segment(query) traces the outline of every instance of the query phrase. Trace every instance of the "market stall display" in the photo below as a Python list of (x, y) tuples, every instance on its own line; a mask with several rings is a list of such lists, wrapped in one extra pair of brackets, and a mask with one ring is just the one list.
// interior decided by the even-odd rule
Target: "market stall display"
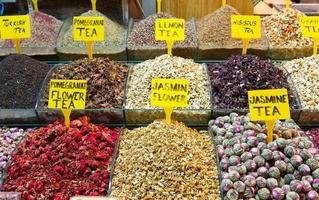
[(304, 125), (319, 125), (319, 83), (318, 85), (319, 77), (319, 69), (318, 71), (319, 57), (317, 56), (312, 56), (310, 57), (302, 58), (289, 61), (283, 64), (282, 67), (286, 69), (290, 75), (291, 79), (297, 90), (300, 98), (301, 107), (302, 109), (300, 118), (299, 122)]
[[(62, 22), (54, 17), (46, 14), (42, 12), (30, 12), (31, 28), (31, 39), (22, 39), (20, 44), (23, 55), (24, 54), (35, 56), (36, 55), (56, 55), (55, 47), (56, 49), (57, 40), (60, 29), (62, 25)], [(12, 40), (0, 40), (0, 56), (12, 54), (16, 52), (16, 50)]]
[[(131, 20), (130, 25), (127, 42), (128, 54), (128, 60), (143, 60), (152, 59), (163, 54), (167, 53), (166, 46), (166, 41), (155, 41), (155, 20), (158, 18), (175, 18), (175, 17), (166, 13), (157, 13), (159, 14), (154, 14), (140, 21), (135, 21)], [(198, 44), (197, 39), (197, 34), (195, 22), (193, 19), (185, 23), (185, 41), (175, 41), (173, 47), (173, 55), (177, 56), (181, 56), (185, 58), (196, 58), (196, 52)]]
[(44, 80), (47, 73), (51, 67), (46, 64), (33, 59), (27, 56), (23, 55), (11, 55), (3, 59), (0, 63), (0, 83), (1, 87), (0, 94), (0, 113), (1, 111), (0, 119), (0, 123), (33, 123), (37, 121), (37, 117), (35, 112), (35, 108), (37, 97), (37, 95), (40, 91), (41, 86)]
[(127, 86), (125, 107), (126, 123), (129, 124), (146, 124), (150, 123), (156, 119), (164, 118), (164, 113), (162, 109), (151, 107), (150, 103), (151, 87), (152, 78), (161, 78), (184, 79), (189, 80), (189, 98), (188, 100), (189, 104), (187, 108), (183, 109), (175, 109), (172, 115), (172, 119), (194, 125), (207, 124), (211, 113), (210, 92), (209, 86), (210, 86), (207, 73), (206, 65), (201, 64), (197, 64), (192, 60), (179, 57), (170, 57), (167, 55), (163, 55), (152, 60), (148, 60), (142, 63), (132, 66), (130, 69)]
[(269, 48), (269, 56), (273, 59), (290, 59), (313, 55), (312, 54), (313, 43), (311, 39), (302, 37), (301, 30), (298, 19), (301, 16), (305, 16), (304, 14), (297, 10), (289, 8), (291, 9), (284, 9), (276, 14), (263, 18), (262, 21), (270, 47)]
[(37, 111), (41, 121), (48, 122), (52, 122), (58, 119), (63, 119), (61, 111), (55, 110), (50, 110), (47, 108), (48, 104), (49, 84), (51, 79), (82, 80), (88, 80), (86, 106), (86, 110), (73, 110), (71, 116), (72, 120), (84, 115), (89, 116), (93, 122), (97, 123), (118, 124), (122, 124), (124, 119), (122, 107), (123, 107), (125, 86), (128, 71), (128, 67), (122, 64), (112, 61), (107, 58), (98, 58), (90, 59), (84, 58), (86, 59), (77, 60), (68, 64), (62, 65), (57, 65), (47, 76), (38, 100)]
[(315, 146), (316, 147), (318, 148), (319, 144), (319, 128), (311, 128), (311, 129), (306, 131), (306, 134), (311, 140)]
[(0, 178), (1, 178), (5, 169), (7, 165), (10, 161), (11, 159), (11, 155), (20, 141), (24, 138), (25, 134), (26, 136), (30, 130), (26, 130), (19, 128), (9, 128), (3, 127), (1, 128), (0, 129)]
[(22, 193), (22, 200), (33, 199), (50, 199), (61, 200), (68, 199), (72, 196), (77, 195), (106, 196), (109, 182), (109, 171), (113, 152), (120, 129), (116, 128), (112, 130), (107, 128), (90, 123), (88, 119), (84, 117), (71, 122), (71, 128), (68, 129), (59, 122), (31, 131), (17, 148), (15, 152), (12, 156), (12, 161), (5, 175), (3, 184), (1, 190), (13, 192), (14, 191)]
[[(210, 14), (197, 21), (198, 36), (199, 42), (199, 59), (209, 60), (220, 59), (225, 59), (233, 54), (237, 54), (241, 53), (242, 47), (242, 41), (239, 39), (235, 39), (231, 37), (231, 15), (239, 15), (239, 12), (231, 6), (224, 6)], [(257, 39), (251, 40), (248, 49), (248, 53), (254, 54), (259, 56), (265, 58), (267, 57), (268, 47), (267, 41), (264, 33), (262, 30), (262, 39)]]
[(214, 139), (219, 160), (219, 165), (222, 175), (221, 187), (226, 199), (254, 198), (261, 199), (318, 199), (319, 165), (318, 159), (319, 157), (318, 150), (307, 137), (296, 137), (292, 139), (279, 138), (270, 143), (266, 144), (266, 137), (265, 130), (261, 124), (249, 122), (250, 120), (249, 115), (241, 116), (233, 112), (228, 116), (224, 116), (209, 122), (209, 130)]
[[(212, 64), (208, 65), (208, 71), (212, 90), (214, 115), (216, 116), (225, 114), (229, 114), (232, 110), (236, 110), (240, 112), (248, 112), (248, 98), (247, 93), (249, 90), (276, 89), (287, 88), (289, 95), (289, 101), (292, 109), (297, 109), (300, 107), (297, 95), (294, 90), (293, 86), (289, 85), (288, 75), (284, 70), (277, 67), (273, 64), (271, 60), (262, 60), (258, 57), (253, 55), (248, 55), (244, 56), (240, 55), (233, 55), (223, 62), (222, 63)], [(292, 117), (297, 120), (299, 115), (297, 110)]]
[(183, 123), (175, 122), (168, 124), (164, 121), (159, 120), (152, 123), (146, 127), (139, 128), (132, 130), (125, 130), (120, 139), (118, 157), (115, 163), (115, 167), (113, 175), (111, 195), (120, 199), (160, 199), (164, 198), (171, 199), (188, 199), (192, 198), (209, 199), (221, 199), (219, 191), (219, 180), (212, 142), (206, 131), (199, 132), (184, 125)]
[[(115, 22), (114, 22), (98, 11), (93, 11), (91, 10), (81, 15), (82, 16), (97, 16), (104, 17), (105, 39), (103, 42), (93, 42), (93, 53), (95, 57), (108, 57), (115, 60), (121, 60), (123, 61), (127, 59), (126, 54), (126, 36), (127, 32), (125, 28)], [(57, 49), (58, 54), (60, 59), (67, 60), (72, 60), (87, 56), (87, 50), (85, 42), (78, 42), (73, 40), (73, 30), (72, 19), (70, 19), (65, 21), (63, 25), (58, 38)]]

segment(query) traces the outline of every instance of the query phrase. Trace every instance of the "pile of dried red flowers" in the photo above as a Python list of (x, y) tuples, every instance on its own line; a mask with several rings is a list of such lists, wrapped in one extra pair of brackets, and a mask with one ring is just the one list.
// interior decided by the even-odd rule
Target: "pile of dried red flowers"
[(119, 132), (118, 128), (111, 130), (102, 126), (97, 126), (89, 122), (88, 118), (85, 117), (71, 122), (71, 126), (68, 130), (63, 124), (57, 122), (42, 128), (37, 129), (30, 133), (18, 147), (12, 158), (12, 162), (9, 167), (5, 181), (2, 188), (3, 191), (11, 191), (22, 192), (22, 199), (30, 200), (35, 199), (43, 199), (64, 200), (76, 195), (91, 195), (93, 196), (106, 195), (109, 181), (109, 168), (111, 161), (113, 151)]

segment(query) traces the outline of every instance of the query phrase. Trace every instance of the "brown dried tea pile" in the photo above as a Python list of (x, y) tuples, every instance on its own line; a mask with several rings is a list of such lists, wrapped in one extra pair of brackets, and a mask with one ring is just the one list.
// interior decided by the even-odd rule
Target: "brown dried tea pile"
[(46, 75), (50, 69), (50, 66), (46, 64), (33, 59), (27, 56), (23, 55), (11, 55), (3, 59), (0, 63), (0, 83), (1, 87), (0, 92), (0, 108), (6, 109), (27, 108), (35, 108), (36, 101), (37, 99), (37, 95), (39, 92)]
[(271, 60), (261, 60), (258, 56), (248, 55), (244, 56), (240, 55), (235, 55), (230, 57), (222, 63), (218, 64), (212, 64), (208, 66), (208, 69), (211, 82), (213, 96), (214, 106), (216, 108), (228, 109), (231, 108), (239, 108), (241, 109), (248, 108), (248, 100), (247, 93), (249, 90), (270, 89), (276, 89), (287, 88), (289, 92), (289, 102), (292, 107), (294, 104), (294, 99), (288, 83), (288, 78), (284, 71), (274, 66)]
[[(158, 18), (175, 18), (175, 17), (169, 14), (165, 13), (159, 13), (150, 16), (145, 19), (140, 21), (141, 22), (135, 22), (132, 30), (128, 37), (128, 46), (133, 49), (136, 48), (145, 47), (154, 48), (158, 47), (163, 48), (167, 47), (165, 41), (156, 41), (155, 38), (155, 20)], [(185, 27), (185, 40), (181, 42), (177, 40), (174, 44), (174, 46), (183, 47), (194, 47), (194, 49), (197, 45), (197, 40), (196, 35), (195, 24), (193, 20), (186, 22)]]
[[(105, 40), (101, 42), (94, 42), (93, 44), (93, 48), (95, 53), (107, 52), (111, 52), (113, 50), (115, 51), (125, 49), (126, 31), (123, 27), (115, 22), (114, 22), (101, 13), (97, 11), (93, 11), (91, 10), (87, 12), (82, 14), (81, 16), (96, 16), (103, 17), (104, 19), (105, 36)], [(66, 32), (60, 34), (58, 42), (58, 49), (59, 51), (64, 48), (69, 48), (73, 50), (71, 51), (80, 51), (86, 53), (86, 46), (85, 42), (81, 42), (75, 41), (73, 39), (73, 25), (71, 25), (66, 31)]]
[(115, 168), (112, 186), (112, 195), (120, 199), (221, 199), (219, 191), (219, 181), (214, 151), (211, 139), (207, 131), (199, 132), (193, 129), (186, 127), (183, 123), (173, 122), (169, 124), (164, 121), (159, 121), (154, 122), (146, 127), (125, 131), (120, 140), (119, 154), (115, 164)]
[[(58, 35), (61, 27), (62, 26), (62, 22), (54, 17), (41, 12), (32, 12), (31, 14), (30, 12), (31, 28), (31, 38), (29, 39), (22, 39), (21, 42), (21, 47), (56, 47)], [(14, 44), (13, 44), (12, 40), (7, 40), (0, 42), (0, 46), (4, 48), (14, 48)]]
[[(87, 58), (78, 60), (66, 65), (61, 65), (54, 69), (52, 75), (48, 78), (53, 79), (60, 79), (83, 80), (87, 80), (88, 84), (87, 87), (87, 93), (86, 108), (121, 108), (123, 104), (124, 89), (125, 87), (125, 81), (128, 70), (127, 66), (114, 62), (106, 58), (95, 58), (91, 60)], [(47, 89), (41, 101), (46, 107), (48, 103), (48, 84)]]
[(128, 83), (127, 95), (126, 100), (126, 108), (131, 109), (137, 109), (141, 108), (145, 109), (151, 108), (150, 102), (151, 90), (151, 83), (153, 78), (162, 78), (185, 79), (189, 81), (189, 109), (210, 109), (211, 104), (210, 102), (209, 87), (209, 83), (207, 77), (207, 73), (205, 65), (201, 65), (196, 63), (190, 59), (183, 59), (185, 58), (163, 55), (154, 59), (143, 62), (132, 67), (129, 78)]
[(311, 39), (302, 37), (301, 30), (298, 17), (302, 16), (306, 16), (301, 12), (291, 8), (289, 9), (284, 9), (278, 13), (270, 16), (265, 17), (262, 21), (265, 28), (266, 34), (271, 45), (275, 47), (300, 47), (312, 45)]
[[(239, 12), (234, 8), (230, 6), (224, 6), (212, 13), (205, 16), (197, 22), (197, 25), (199, 37), (199, 44), (201, 48), (207, 47), (242, 47), (242, 41), (238, 39), (233, 39), (231, 36), (231, 15), (239, 15)], [(257, 48), (261, 48), (266, 46), (265, 37), (266, 36), (262, 35), (262, 39), (258, 40), (251, 40), (250, 43), (251, 46)]]

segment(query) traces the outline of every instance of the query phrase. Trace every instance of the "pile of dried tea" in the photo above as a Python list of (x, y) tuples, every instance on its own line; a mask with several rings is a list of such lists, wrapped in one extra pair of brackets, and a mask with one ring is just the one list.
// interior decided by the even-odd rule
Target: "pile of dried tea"
[[(158, 18), (175, 18), (175, 17), (166, 13), (159, 13), (150, 16), (145, 19), (140, 21), (141, 22), (135, 22), (131, 32), (128, 37), (128, 47), (131, 49), (139, 48), (143, 47), (156, 48), (163, 48), (167, 47), (165, 41), (156, 41), (155, 38), (155, 20)], [(185, 25), (185, 40), (182, 42), (176, 41), (174, 44), (179, 47), (193, 47), (193, 48), (197, 47), (197, 42), (195, 26), (194, 21), (188, 21)]]
[[(86, 80), (88, 81), (87, 90), (87, 97), (86, 108), (121, 108), (123, 104), (124, 91), (125, 85), (125, 81), (128, 70), (126, 66), (112, 61), (106, 58), (99, 58), (89, 59), (85, 58), (85, 59), (78, 60), (66, 65), (61, 65), (54, 69), (52, 75), (48, 78), (53, 79)], [(44, 95), (42, 100), (41, 100), (43, 104), (47, 105), (48, 97), (48, 88)]]
[(217, 199), (221, 199), (219, 191), (219, 180), (213, 146), (211, 139), (206, 130), (198, 133), (198, 131), (187, 127), (182, 123), (177, 122), (167, 123), (164, 121), (156, 121), (146, 127), (129, 130), (125, 130), (120, 140), (118, 160), (116, 160), (112, 186), (112, 195), (122, 199)]
[(7, 57), (0, 62), (0, 83), (1, 87), (0, 94), (0, 108), (34, 108), (36, 103), (37, 97), (43, 82), (47, 74), (50, 69), (50, 66), (46, 64), (33, 59), (27, 56), (23, 55), (12, 55)]
[[(126, 31), (122, 26), (111, 20), (98, 11), (91, 11), (91, 10), (81, 15), (82, 16), (98, 16), (104, 18), (105, 36), (105, 40), (100, 42), (93, 42), (93, 49), (95, 53), (112, 53), (112, 50), (116, 51), (125, 49)], [(65, 52), (66, 49), (70, 49), (74, 51), (86, 53), (86, 47), (85, 42), (79, 42), (73, 40), (73, 24), (64, 32), (62, 31), (59, 36), (58, 43), (58, 51)]]
[(266, 34), (271, 46), (278, 47), (288, 47), (290, 48), (307, 46), (312, 45), (311, 39), (302, 37), (301, 30), (298, 17), (302, 16), (306, 16), (301, 12), (291, 8), (289, 9), (284, 9), (278, 13), (270, 16), (265, 17), (262, 21), (265, 28)]
[(209, 87), (209, 83), (207, 77), (207, 73), (205, 65), (197, 64), (193, 60), (184, 58), (165, 55), (163, 55), (152, 60), (148, 60), (142, 63), (133, 66), (129, 77), (126, 101), (126, 108), (131, 109), (147, 108), (151, 108), (150, 102), (151, 90), (151, 83), (153, 78), (164, 78), (181, 79), (185, 79), (189, 81), (189, 104), (188, 108), (193, 109), (210, 109), (211, 104), (210, 102)]
[[(216, 47), (214, 48), (229, 47), (242, 47), (242, 41), (238, 39), (231, 38), (231, 15), (239, 15), (239, 13), (236, 9), (232, 7), (227, 5), (202, 18), (197, 23), (198, 32), (199, 36), (199, 42), (200, 48), (205, 48), (203, 47), (209, 48)], [(258, 40), (251, 40), (250, 45), (255, 48), (261, 48), (266, 46), (265, 39), (265, 35), (262, 35), (262, 39)]]

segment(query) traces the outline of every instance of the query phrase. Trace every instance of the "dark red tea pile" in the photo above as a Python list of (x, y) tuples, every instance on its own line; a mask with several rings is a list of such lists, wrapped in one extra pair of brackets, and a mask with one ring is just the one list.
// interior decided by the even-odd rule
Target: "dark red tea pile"
[(211, 82), (214, 104), (216, 108), (226, 109), (235, 108), (248, 108), (248, 98), (247, 93), (249, 90), (276, 89), (287, 88), (289, 92), (289, 99), (290, 105), (293, 105), (293, 97), (292, 93), (289, 89), (288, 78), (284, 71), (274, 66), (271, 60), (261, 60), (258, 56), (248, 55), (244, 56), (240, 55), (235, 55), (230, 57), (222, 63), (218, 64), (212, 64), (208, 66), (208, 69)]
[(112, 155), (119, 132), (118, 128), (111, 130), (102, 126), (97, 126), (92, 123), (85, 117), (71, 122), (71, 127), (68, 129), (59, 122), (35, 130), (28, 134), (22, 143), (18, 146), (16, 151), (13, 155), (2, 190), (5, 191), (11, 191), (22, 192), (22, 200), (30, 200), (32, 199), (45, 200), (51, 199), (56, 200), (68, 200), (71, 196), (80, 195), (106, 196), (109, 182), (109, 167), (112, 159)]

